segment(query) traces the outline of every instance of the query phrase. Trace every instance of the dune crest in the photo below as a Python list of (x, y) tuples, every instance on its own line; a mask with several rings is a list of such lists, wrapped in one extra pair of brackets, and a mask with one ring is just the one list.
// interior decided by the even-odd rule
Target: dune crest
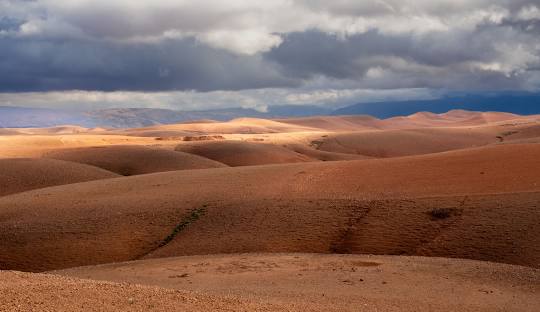
[(92, 166), (59, 160), (37, 159), (0, 159), (0, 196), (53, 186), (103, 179), (116, 178), (118, 175), (110, 171)]
[(206, 142), (197, 142), (181, 144), (176, 146), (175, 150), (201, 156), (210, 159), (232, 166), (243, 166), (256, 165), (303, 162), (314, 161), (312, 158), (283, 147), (271, 144), (260, 143), (241, 141), (208, 141)]
[(144, 146), (128, 146), (117, 145), (113, 146), (107, 146), (86, 148), (70, 149), (65, 149), (49, 152), (44, 155), (45, 158), (57, 159), (86, 164), (101, 168), (126, 176), (159, 172), (181, 170), (214, 168), (227, 167), (223, 164), (209, 159), (186, 153), (172, 151), (164, 149), (146, 147)]

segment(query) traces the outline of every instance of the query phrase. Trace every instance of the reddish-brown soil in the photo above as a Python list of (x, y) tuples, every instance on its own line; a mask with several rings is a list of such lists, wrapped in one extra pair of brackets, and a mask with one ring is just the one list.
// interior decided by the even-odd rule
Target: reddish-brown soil
[(344, 133), (332, 134), (320, 139), (313, 141), (313, 145), (318, 149), (324, 151), (363, 155), (373, 157), (395, 157), (434, 153), (481, 146), (499, 142), (497, 135), (484, 129), (450, 128), (425, 128), (427, 129), (392, 130)]
[(283, 146), (297, 153), (302, 154), (313, 159), (323, 161), (336, 161), (355, 160), (368, 159), (373, 158), (368, 156), (362, 155), (345, 153), (324, 151), (316, 149), (314, 145), (308, 146), (301, 144), (288, 144)]
[(12, 129), (4, 129), (0, 128), (0, 134), (1, 136), (14, 135), (18, 135), (21, 133), (16, 130)]
[(339, 132), (340, 131), (353, 131), (382, 128), (384, 125), (383, 121), (373, 117), (360, 115), (356, 116), (328, 116), (310, 117), (298, 118), (278, 119), (279, 122), (291, 124), (299, 126), (329, 131)]
[(369, 116), (356, 115), (354, 116), (326, 116), (297, 118), (281, 119), (275, 120), (280, 122), (314, 129), (318, 129), (335, 132), (340, 132), (382, 129), (408, 129), (425, 128), (448, 127), (459, 127), (482, 126), (495, 123), (508, 122), (519, 122), (525, 120), (538, 120), (540, 116), (521, 116), (512, 114), (496, 112), (474, 112), (459, 110), (454, 110), (449, 112), (441, 114), (437, 114), (426, 112), (421, 112), (407, 116), (396, 117), (382, 120)]
[(34, 135), (55, 135), (72, 134), (87, 133), (92, 131), (92, 129), (82, 127), (73, 125), (66, 125), (62, 126), (53, 127), (45, 128), (23, 128), (19, 129), (19, 133)]
[(56, 159), (86, 164), (102, 168), (125, 176), (170, 171), (193, 169), (202, 169), (227, 167), (224, 164), (202, 157), (186, 153), (172, 151), (161, 148), (154, 148), (142, 146), (105, 146), (85, 148), (69, 149), (64, 149), (48, 152), (43, 156), (47, 158)]
[(201, 256), (150, 260), (81, 268), (49, 274), (35, 274), (12, 272), (0, 272), (0, 311), (241, 311), (359, 311), (420, 311), (536, 311), (540, 301), (538, 296), (540, 271), (529, 268), (474, 261), (434, 258), (341, 255), (286, 254), (244, 254)]
[(84, 267), (53, 273), (77, 277), (126, 283), (150, 285), (173, 289), (201, 292), (215, 296), (227, 295), (273, 305), (290, 307), (294, 310), (322, 311), (376, 311), (534, 311), (540, 304), (540, 271), (530, 268), (473, 261), (437, 258), (342, 255), (296, 254), (240, 254), (182, 257), (140, 261), (90, 267)]
[(118, 177), (115, 173), (91, 166), (66, 161), (43, 159), (21, 159), (0, 159), (0, 196), (53, 186), (82, 182), (102, 179), (106, 179)]
[(242, 166), (257, 165), (301, 162), (314, 161), (314, 159), (281, 146), (270, 144), (241, 141), (209, 141), (205, 142), (200, 142), (184, 143), (177, 146), (175, 150), (197, 155), (223, 163), (232, 166)]
[[(443, 114), (422, 113), (382, 120), (366, 116), (331, 116), (275, 120), (244, 118), (225, 122), (203, 121), (125, 130), (89, 129), (73, 126), (39, 129), (0, 130), (0, 270), (43, 271), (74, 268), (53, 273), (108, 281), (101, 282), (46, 275), (0, 271), (0, 311), (156, 310), (223, 311), (518, 311), (536, 311), (539, 305), (540, 231), (540, 116), (518, 116), (510, 114), (454, 111)], [(186, 137), (206, 140), (195, 142), (184, 141)], [(110, 263), (101, 267), (75, 267)]]
[(229, 295), (219, 296), (213, 296), (199, 293), (132, 284), (103, 282), (77, 279), (45, 274), (33, 274), (16, 272), (0, 271), (0, 311), (18, 312), (35, 311), (173, 311), (198, 311), (203, 312), (222, 311), (291, 311), (295, 306), (272, 305), (246, 299), (240, 299)]
[[(539, 266), (538, 195), (539, 190), (540, 144), (524, 145), (501, 145), (477, 149), (393, 159), (280, 165), (181, 171), (91, 182), (33, 191), (0, 199), (0, 238), (4, 244), (4, 253), (0, 254), (1, 269), (42, 270), (151, 257), (229, 252), (331, 252), (380, 253), (460, 257)], [(199, 219), (170, 241), (165, 241), (195, 210), (200, 210)], [(440, 208), (450, 209), (449, 217), (432, 218), (432, 211)], [(483, 195), (515, 192), (520, 194)]]
[(240, 118), (225, 122), (218, 122), (202, 123), (198, 122), (194, 123), (184, 123), (169, 125), (163, 125), (130, 130), (127, 132), (143, 134), (146, 132), (146, 136), (148, 135), (148, 131), (152, 131), (156, 134), (162, 132), (162, 133), (158, 136), (163, 136), (163, 132), (169, 133), (175, 132), (190, 135), (187, 133), (213, 134), (260, 134), (267, 133), (288, 132), (311, 131), (318, 130), (312, 128), (269, 120), (253, 118)]

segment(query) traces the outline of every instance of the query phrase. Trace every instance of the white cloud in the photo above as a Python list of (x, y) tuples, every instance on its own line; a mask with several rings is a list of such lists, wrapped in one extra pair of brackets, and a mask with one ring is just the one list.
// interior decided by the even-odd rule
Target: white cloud
[(326, 89), (322, 90), (296, 89), (258, 89), (258, 90), (198, 92), (189, 91), (183, 92), (158, 92), (154, 93), (136, 92), (114, 92), (80, 91), (20, 93), (0, 93), (0, 102), (4, 105), (34, 107), (50, 107), (52, 102), (56, 108), (84, 110), (118, 107), (161, 108), (180, 110), (199, 110), (235, 107), (252, 108), (263, 111), (269, 106), (280, 105), (319, 105), (329, 107), (340, 107), (361, 102), (413, 99), (429, 99), (437, 97), (440, 93), (427, 89), (404, 89), (386, 90), (364, 89)]
[(517, 15), (518, 20), (529, 20), (536, 19), (540, 20), (540, 9), (539, 7), (534, 5), (530, 5), (525, 7), (521, 9)]
[[(204, 92), (90, 92), (80, 91), (8, 94), (0, 94), (0, 104), (78, 106), (91, 107), (132, 106), (192, 109), (235, 106), (263, 109), (268, 105), (287, 104), (315, 104), (339, 106), (364, 100), (424, 96), (433, 93), (427, 89), (473, 90), (478, 89), (539, 89), (540, 47), (539, 30), (540, 10), (536, 0), (230, 0), (0, 0), (0, 44), (6, 44), (0, 51), (0, 78), (0, 91), (66, 90), (78, 89), (91, 90), (241, 90)], [(284, 87), (299, 89), (270, 89)]]
[(229, 51), (251, 55), (261, 52), (266, 52), (282, 43), (282, 39), (279, 35), (271, 34), (262, 31), (254, 30), (242, 30), (240, 31), (219, 31), (209, 32), (198, 36), (199, 40), (213, 47), (224, 49)]
[[(508, 8), (511, 0), (442, 0), (438, 1), (416, 0), (399, 0), (357, 1), (345, 0), (333, 1), (311, 0), (231, 0), (227, 1), (209, 0), (190, 1), (186, 0), (47, 0), (25, 1), (0, 0), (0, 11), (4, 11), (6, 15), (26, 19), (27, 23), (21, 28), (21, 32), (28, 35), (46, 34), (52, 35), (65, 33), (69, 27), (69, 34), (130, 42), (153, 41), (170, 38), (172, 34), (183, 36), (192, 36), (209, 45), (242, 54), (252, 54), (266, 51), (280, 44), (281, 40), (277, 33), (299, 32), (311, 29), (344, 35), (352, 35), (375, 29), (383, 33), (422, 33), (453, 30), (461, 28), (471, 29), (484, 22), (499, 23), (512, 14)], [(530, 5), (515, 13), (517, 17), (530, 19), (539, 15), (538, 7)]]

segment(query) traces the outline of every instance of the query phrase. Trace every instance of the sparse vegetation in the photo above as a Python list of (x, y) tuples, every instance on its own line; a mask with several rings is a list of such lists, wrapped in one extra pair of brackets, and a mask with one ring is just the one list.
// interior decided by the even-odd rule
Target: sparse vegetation
[(519, 131), (509, 131), (501, 133), (501, 135), (495, 137), (501, 142), (503, 142), (505, 138), (505, 137), (513, 135), (519, 133)]
[(459, 210), (455, 208), (436, 208), (427, 213), (430, 215), (430, 216), (432, 220), (442, 220), (447, 219), (453, 216), (461, 214)]
[(196, 221), (203, 215), (206, 213), (206, 209), (207, 205), (205, 205), (201, 208), (199, 208), (191, 211), (191, 213), (180, 223), (175, 227), (171, 234), (170, 234), (160, 243), (159, 247), (162, 247), (166, 245), (170, 242), (183, 230), (192, 223)]

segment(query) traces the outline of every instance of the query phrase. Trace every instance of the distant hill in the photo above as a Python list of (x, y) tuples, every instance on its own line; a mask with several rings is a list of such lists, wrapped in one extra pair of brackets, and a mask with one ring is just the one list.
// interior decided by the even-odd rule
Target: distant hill
[(0, 106), (0, 128), (12, 128), (35, 127), (50, 127), (60, 125), (72, 124), (77, 125), (92, 126), (92, 120), (89, 120), (84, 114), (76, 112), (72, 112), (49, 109), (15, 107), (4, 107)]
[(85, 127), (102, 127), (125, 128), (142, 127), (163, 124), (168, 124), (206, 119), (224, 121), (242, 117), (268, 118), (291, 117), (300, 117), (330, 114), (331, 110), (316, 106), (304, 106), (284, 105), (271, 107), (265, 112), (243, 108), (230, 108), (200, 111), (179, 111), (164, 109), (140, 108), (115, 108), (89, 111), (85, 112), (74, 112), (61, 110), (17, 107), (0, 107), (0, 128), (47, 127), (70, 124), (79, 125)]
[(458, 109), (473, 111), (493, 111), (506, 112), (523, 115), (540, 114), (540, 93), (531, 93), (527, 94), (502, 94), (490, 96), (474, 95), (455, 97), (445, 97), (440, 99), (428, 100), (395, 101), (385, 102), (381, 102), (361, 103), (335, 110), (331, 115), (370, 115), (381, 119), (399, 116), (404, 116), (423, 111), (428, 111), (434, 113), (443, 113), (451, 110)]
[(207, 119), (225, 121), (241, 117), (270, 118), (302, 117), (328, 115), (369, 115), (383, 119), (398, 116), (404, 116), (423, 111), (435, 113), (442, 113), (452, 110), (459, 109), (473, 111), (493, 111), (506, 112), (523, 115), (540, 114), (540, 93), (529, 93), (525, 94), (503, 94), (488, 96), (476, 95), (447, 97), (431, 100), (418, 100), (360, 103), (333, 111), (327, 108), (311, 105), (292, 105), (270, 106), (266, 112), (245, 108), (229, 108), (199, 111), (180, 111), (164, 109), (140, 108), (116, 108), (79, 112), (49, 109), (13, 107), (0, 107), (0, 128), (43, 127), (50, 127), (71, 124), (86, 127), (101, 127), (126, 128), (143, 127), (162, 124), (168, 124)]
[(265, 115), (269, 115), (273, 118), (280, 117), (297, 117), (320, 116), (327, 115), (331, 114), (333, 110), (328, 108), (312, 105), (283, 105), (281, 106), (272, 106), (268, 107), (268, 111)]
[(221, 121), (225, 121), (242, 117), (267, 118), (290, 117), (300, 117), (329, 114), (331, 110), (316, 106), (302, 106), (284, 105), (269, 107), (267, 112), (262, 112), (254, 109), (238, 108), (230, 108), (199, 111), (178, 111), (163, 109), (137, 108), (113, 109), (98, 110), (85, 113), (94, 121), (101, 126), (105, 126), (121, 128), (141, 127), (162, 124), (168, 124), (206, 119)]

